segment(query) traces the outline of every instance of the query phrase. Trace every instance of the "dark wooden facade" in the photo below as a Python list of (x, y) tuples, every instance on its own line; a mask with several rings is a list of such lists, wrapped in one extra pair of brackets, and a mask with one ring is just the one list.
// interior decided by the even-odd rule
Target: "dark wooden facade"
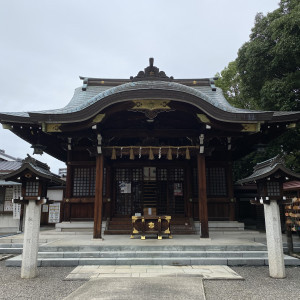
[(173, 79), (153, 65), (152, 59), (150, 65), (131, 79), (115, 79), (83, 78), (83, 87), (77, 89), (71, 102), (61, 110), (12, 114), (0, 114), (0, 120), (5, 128), (9, 129), (32, 144), (36, 152), (44, 151), (67, 163), (67, 175), (66, 196), (64, 200), (64, 221), (94, 220), (94, 237), (101, 238), (101, 220), (115, 216), (130, 216), (136, 213), (143, 213), (143, 208), (152, 207), (157, 209), (157, 213), (200, 219), (203, 237), (208, 237), (208, 220), (235, 220), (235, 205), (233, 196), (232, 163), (235, 159), (251, 151), (254, 144), (271, 139), (290, 127), (300, 119), (300, 113), (250, 111), (235, 108), (229, 105), (222, 94), (221, 90), (214, 88), (213, 79)]

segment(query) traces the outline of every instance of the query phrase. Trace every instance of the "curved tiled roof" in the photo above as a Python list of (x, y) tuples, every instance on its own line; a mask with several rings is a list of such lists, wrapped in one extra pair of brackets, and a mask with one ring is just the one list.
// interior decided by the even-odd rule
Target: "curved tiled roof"
[(0, 121), (50, 122), (68, 122), (76, 122), (86, 120), (112, 104), (133, 99), (151, 97), (157, 98), (161, 95), (162, 98), (188, 103), (197, 107), (212, 117), (222, 121), (245, 122), (270, 121), (299, 121), (300, 117), (300, 112), (273, 112), (250, 110), (237, 108), (230, 105), (219, 88), (213, 89), (209, 85), (193, 86), (189, 86), (172, 81), (143, 80), (128, 82), (115, 86), (93, 85), (89, 85), (85, 88), (80, 87), (76, 89), (70, 102), (64, 107), (59, 109), (39, 111), (24, 113), (0, 113)]
[(223, 94), (221, 89), (217, 88), (217, 91), (212, 91), (211, 87), (206, 86), (192, 87), (187, 86), (175, 82), (157, 81), (139, 81), (135, 82), (129, 82), (115, 87), (99, 86), (88, 86), (85, 92), (81, 88), (77, 88), (72, 99), (64, 108), (52, 110), (40, 111), (34, 113), (51, 114), (63, 114), (76, 112), (82, 110), (111, 95), (134, 90), (155, 89), (182, 92), (195, 96), (224, 111), (236, 113), (257, 112), (233, 107), (228, 103)]

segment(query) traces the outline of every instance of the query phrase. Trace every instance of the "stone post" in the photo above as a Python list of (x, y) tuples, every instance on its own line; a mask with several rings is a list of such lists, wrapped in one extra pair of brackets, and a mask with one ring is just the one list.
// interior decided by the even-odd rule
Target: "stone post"
[(22, 261), (21, 274), (21, 278), (33, 278), (37, 276), (37, 264), (39, 241), (40, 222), (41, 212), (41, 204), (36, 204), (36, 200), (29, 200), (29, 204), (25, 205), (26, 209), (25, 214), (25, 224), (24, 237), (23, 248)]
[(266, 231), (267, 245), (268, 251), (269, 269), (269, 273), (271, 277), (276, 278), (286, 278), (285, 272), (284, 257), (283, 253), (282, 234), (281, 229), (279, 207), (276, 201), (272, 201), (271, 199), (270, 204), (264, 204), (264, 208)]

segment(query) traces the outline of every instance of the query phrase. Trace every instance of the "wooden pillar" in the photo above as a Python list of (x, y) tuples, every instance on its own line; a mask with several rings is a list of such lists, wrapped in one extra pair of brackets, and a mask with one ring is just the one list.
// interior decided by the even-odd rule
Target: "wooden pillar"
[(192, 202), (189, 200), (192, 199), (192, 170), (190, 166), (190, 164), (188, 164), (188, 165), (185, 169), (185, 215), (190, 218), (192, 218), (193, 217), (192, 212)]
[(64, 213), (63, 217), (63, 221), (70, 221), (71, 215), (71, 206), (70, 202), (69, 202), (72, 195), (72, 165), (71, 167), (69, 160), (67, 163), (67, 169), (66, 184), (66, 188), (64, 204), (64, 210), (63, 208)]
[(103, 194), (103, 154), (99, 154), (96, 159), (96, 172), (95, 189), (95, 193), (94, 214), (94, 232), (93, 237), (96, 238), (101, 238), (102, 220), (102, 214)]
[(228, 155), (228, 159), (227, 170), (226, 175), (227, 173), (227, 186), (228, 190), (229, 206), (229, 219), (230, 221), (234, 221), (235, 219), (235, 212), (236, 206), (234, 197), (233, 182), (233, 171), (231, 158), (230, 156), (232, 155)]
[(199, 212), (199, 218), (201, 226), (201, 238), (209, 238), (208, 221), (207, 199), (206, 182), (206, 169), (205, 158), (204, 154), (198, 154), (197, 156), (197, 160), (198, 182), (198, 190)]
[(106, 196), (107, 200), (106, 207), (106, 217), (107, 217), (111, 218), (112, 214), (111, 203), (112, 205), (112, 167), (109, 165), (107, 165), (106, 168)]

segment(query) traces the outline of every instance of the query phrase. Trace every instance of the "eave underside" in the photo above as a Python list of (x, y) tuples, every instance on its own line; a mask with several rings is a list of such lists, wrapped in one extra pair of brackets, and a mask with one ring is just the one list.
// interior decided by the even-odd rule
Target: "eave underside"
[[(223, 122), (209, 117), (200, 109), (186, 103), (169, 101), (166, 111), (159, 111), (153, 119), (147, 118), (147, 111), (133, 111), (134, 104), (131, 100), (107, 107), (98, 115), (81, 122), (65, 123), (33, 123), (24, 123), (7, 122), (6, 127), (23, 139), (33, 145), (42, 145), (45, 152), (62, 161), (67, 161), (68, 146), (74, 151), (83, 152), (94, 158), (98, 144), (97, 135), (101, 133), (102, 141), (101, 147), (124, 146), (195, 146), (200, 146), (199, 135), (204, 134), (204, 145), (208, 155), (218, 151), (228, 150), (228, 138), (230, 138), (230, 150), (234, 158), (240, 157), (252, 151), (254, 145), (272, 139), (286, 130), (286, 124), (276, 125), (271, 125), (256, 123), (249, 123)], [(72, 142), (69, 146), (69, 138)]]

